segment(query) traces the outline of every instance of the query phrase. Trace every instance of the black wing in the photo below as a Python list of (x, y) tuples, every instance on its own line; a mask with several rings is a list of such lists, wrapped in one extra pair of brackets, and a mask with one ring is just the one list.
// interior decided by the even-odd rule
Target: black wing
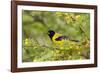
[(66, 36), (60, 36), (55, 39), (57, 41), (61, 41), (63, 39), (68, 39), (68, 37)]
[(68, 40), (76, 42), (81, 42), (78, 40), (73, 40), (67, 36), (60, 36), (58, 37), (54, 40), (59, 41), (63, 40), (61, 39)]

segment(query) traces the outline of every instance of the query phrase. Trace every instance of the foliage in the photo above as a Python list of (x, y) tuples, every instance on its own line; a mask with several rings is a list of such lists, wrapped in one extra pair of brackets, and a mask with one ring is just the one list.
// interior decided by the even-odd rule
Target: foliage
[[(23, 62), (32, 62), (49, 61), (66, 60), (78, 60), (89, 59), (90, 57), (90, 21), (90, 17), (89, 13), (81, 13), (63, 12), (45, 11), (39, 11), (23, 10), (22, 15), (22, 34), (23, 32), (22, 41), (23, 46), (22, 44), (23, 49), (22, 54), (23, 52), (22, 59), (23, 57)], [(68, 36), (73, 39), (81, 41), (76, 43), (77, 42), (69, 41), (70, 40), (65, 41), (62, 47), (58, 45), (53, 43), (48, 36), (47, 32), (51, 29), (54, 30), (56, 32), (58, 32), (64, 35)]]

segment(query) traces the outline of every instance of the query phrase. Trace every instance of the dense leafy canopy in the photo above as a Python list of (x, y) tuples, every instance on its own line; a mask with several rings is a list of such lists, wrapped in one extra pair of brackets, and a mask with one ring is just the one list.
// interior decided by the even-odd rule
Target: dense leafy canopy
[[(49, 61), (66, 60), (78, 60), (89, 59), (90, 57), (90, 14), (88, 13), (81, 13), (63, 12), (45, 11), (39, 11), (23, 10), (22, 13), (22, 45), (23, 49), (22, 54), (23, 52), (22, 59), (23, 57), (23, 62), (30, 62)], [(63, 45), (61, 48), (59, 45), (53, 43), (48, 36), (47, 32), (50, 30), (50, 29), (61, 34), (68, 36), (73, 39), (81, 41), (77, 43), (72, 41), (67, 40)]]

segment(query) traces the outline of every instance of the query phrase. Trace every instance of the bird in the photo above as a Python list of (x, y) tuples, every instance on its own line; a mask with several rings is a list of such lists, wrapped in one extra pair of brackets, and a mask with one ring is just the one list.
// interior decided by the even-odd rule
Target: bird
[(61, 45), (67, 40), (75, 42), (79, 42), (79, 40), (74, 40), (70, 38), (69, 37), (56, 32), (53, 30), (48, 30), (48, 35), (53, 43), (60, 45)]

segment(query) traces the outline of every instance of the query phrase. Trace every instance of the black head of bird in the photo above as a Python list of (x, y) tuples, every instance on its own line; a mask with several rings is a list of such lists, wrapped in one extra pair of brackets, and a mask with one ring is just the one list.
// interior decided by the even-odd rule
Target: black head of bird
[(50, 36), (51, 40), (54, 35), (56, 33), (52, 30), (49, 30), (48, 32), (49, 38)]
[[(56, 36), (54, 40), (57, 41), (68, 40), (76, 42), (79, 42), (79, 40), (74, 40), (67, 36), (63, 35), (58, 35), (60, 36)], [(48, 31), (48, 35), (52, 41), (53, 39), (51, 38), (53, 38), (55, 34), (57, 34), (55, 31), (51, 30)]]

